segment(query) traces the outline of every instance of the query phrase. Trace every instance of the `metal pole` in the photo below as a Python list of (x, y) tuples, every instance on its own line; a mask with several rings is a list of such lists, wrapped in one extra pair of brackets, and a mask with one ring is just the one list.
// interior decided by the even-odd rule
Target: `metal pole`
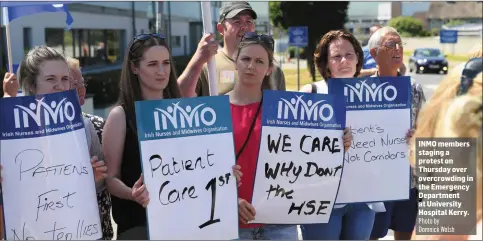
[(170, 1), (167, 2), (168, 6), (168, 29), (169, 35), (167, 35), (168, 45), (169, 47), (170, 45), (170, 49), (172, 49), (171, 46), (171, 8)]
[(156, 13), (155, 22), (156, 20), (155, 27), (155, 31), (156, 33), (160, 33), (161, 27), (161, 17), (160, 8), (159, 4), (160, 5), (159, 1), (155, 1), (155, 15)]
[(137, 35), (136, 32), (136, 21), (135, 6), (135, 2), (133, 2), (135, 1), (131, 2), (131, 6), (132, 20), (132, 32), (133, 38)]
[(299, 58), (299, 48), (300, 47), (296, 46), (297, 63), (297, 90), (300, 90), (300, 73)]
[(268, 13), (268, 23), (267, 25), (268, 35), (273, 35), (271, 32), (271, 28), (270, 13), (270, 6), (269, 1), (267, 1)]

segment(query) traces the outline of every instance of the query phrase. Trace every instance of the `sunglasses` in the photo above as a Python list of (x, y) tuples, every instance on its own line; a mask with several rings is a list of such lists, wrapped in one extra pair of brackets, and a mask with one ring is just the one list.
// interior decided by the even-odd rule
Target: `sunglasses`
[(160, 33), (156, 33), (154, 34), (140, 34), (134, 37), (134, 40), (140, 40), (145, 41), (149, 39), (155, 37), (153, 38), (166, 39), (166, 36), (164, 34)]
[(134, 37), (134, 41), (131, 47), (130, 51), (132, 50), (132, 46), (138, 41), (144, 41), (148, 40), (152, 38), (156, 38), (164, 40), (166, 39), (166, 36), (164, 34), (160, 33), (156, 33), (152, 34), (140, 34)]
[(263, 44), (267, 47), (272, 51), (274, 51), (274, 40), (271, 36), (267, 35), (259, 35), (255, 32), (248, 32), (246, 33), (245, 33), (241, 40), (242, 42), (245, 40), (257, 40)]

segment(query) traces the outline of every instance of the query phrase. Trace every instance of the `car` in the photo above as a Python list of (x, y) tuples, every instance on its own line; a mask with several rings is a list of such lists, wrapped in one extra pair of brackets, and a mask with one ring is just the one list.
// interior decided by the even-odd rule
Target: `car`
[(414, 51), (413, 55), (409, 58), (409, 72), (422, 73), (428, 72), (432, 72), (441, 73), (447, 74), (448, 70), (448, 62), (446, 58), (447, 56), (442, 53), (440, 49), (434, 48), (419, 48)]

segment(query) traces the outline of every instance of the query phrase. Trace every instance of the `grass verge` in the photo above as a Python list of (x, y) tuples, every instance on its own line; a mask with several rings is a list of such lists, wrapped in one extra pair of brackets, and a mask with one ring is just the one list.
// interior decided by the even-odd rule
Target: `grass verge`
[[(284, 75), (285, 75), (286, 85), (286, 89), (294, 91), (298, 90), (297, 87), (297, 69), (283, 69)], [(312, 83), (312, 79), (310, 73), (310, 71), (306, 68), (300, 68), (300, 88), (307, 84)], [(322, 79), (321, 75), (317, 72), (316, 77), (316, 81), (318, 81)]]

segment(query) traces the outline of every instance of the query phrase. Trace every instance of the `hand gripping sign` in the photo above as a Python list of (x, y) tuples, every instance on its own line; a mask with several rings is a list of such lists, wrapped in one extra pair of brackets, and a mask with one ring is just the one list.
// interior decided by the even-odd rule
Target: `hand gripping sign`
[(136, 117), (144, 180), (150, 196), (150, 201), (147, 207), (147, 216), (150, 239), (158, 240), (191, 239), (238, 239), (237, 187), (236, 180), (232, 173), (232, 168), (235, 163), (234, 147), (232, 131), (232, 124), (228, 96), (214, 96), (208, 97), (146, 101), (136, 102)]
[(342, 172), (344, 147), (342, 138), (345, 125), (345, 106), (343, 98), (330, 95), (275, 91), (264, 91), (262, 117), (262, 130), (252, 202), (256, 212), (254, 223), (281, 224), (328, 223), (336, 197)]
[(71, 90), (54, 94), (0, 99), (0, 108), (3, 112), (0, 116), (0, 159), (3, 167), (2, 174), (2, 194), (5, 220), (6, 240), (25, 240), (29, 239), (44, 240), (74, 239), (79, 240), (96, 240), (102, 236), (93, 172), (90, 160), (82, 114), (75, 90)]
[(341, 79), (328, 79), (329, 94), (344, 95), (347, 101), (347, 120), (346, 125), (351, 127), (353, 141), (349, 150), (344, 156), (344, 174), (337, 199), (337, 204), (349, 203), (400, 200), (409, 198), (410, 182), (410, 169), (408, 157), (408, 146), (405, 133), (411, 128), (411, 86), (409, 77), (403, 76), (401, 77), (376, 77)]

